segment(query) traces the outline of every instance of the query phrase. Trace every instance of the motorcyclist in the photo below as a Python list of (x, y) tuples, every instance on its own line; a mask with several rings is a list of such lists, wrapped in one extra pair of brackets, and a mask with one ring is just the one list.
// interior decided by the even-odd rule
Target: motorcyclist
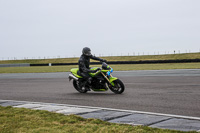
[[(98, 71), (99, 69), (99, 68), (95, 70), (90, 70), (90, 66), (89, 68), (90, 63), (90, 59), (97, 60), (103, 62), (107, 62), (106, 60), (96, 57), (91, 54), (91, 52), (90, 48), (86, 47), (84, 47), (82, 51), (82, 53), (81, 57), (80, 57), (78, 62), (80, 74), (85, 80), (86, 81), (81, 83), (83, 84), (80, 84), (81, 89), (83, 87), (84, 87), (87, 82), (90, 84), (91, 84), (92, 78), (89, 74), (90, 73), (94, 73)], [(88, 89), (87, 87), (86, 89)]]

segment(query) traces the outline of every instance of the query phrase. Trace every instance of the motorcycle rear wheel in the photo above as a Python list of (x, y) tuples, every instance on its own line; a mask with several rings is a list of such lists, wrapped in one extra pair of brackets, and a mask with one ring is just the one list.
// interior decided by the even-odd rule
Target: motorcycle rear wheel
[(80, 89), (79, 82), (75, 80), (73, 80), (73, 85), (76, 90), (81, 93), (87, 93), (87, 90), (83, 90), (81, 87)]
[(114, 81), (113, 81), (115, 85), (110, 88), (110, 90), (116, 94), (122, 94), (124, 92), (125, 88), (125, 87), (122, 81), (118, 79)]

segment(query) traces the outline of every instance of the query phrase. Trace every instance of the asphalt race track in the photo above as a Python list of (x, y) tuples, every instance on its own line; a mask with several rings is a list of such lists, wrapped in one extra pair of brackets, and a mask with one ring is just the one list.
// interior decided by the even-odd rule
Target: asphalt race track
[(57, 103), (88, 106), (101, 107), (130, 110), (150, 112), (169, 114), (189, 116), (200, 117), (200, 69), (186, 69), (184, 70), (156, 70), (134, 71), (122, 71), (114, 72), (113, 75), (121, 79), (124, 83), (126, 88), (124, 93), (120, 95), (115, 94), (110, 91), (104, 92), (89, 92), (85, 94), (78, 93), (73, 87), (72, 82), (68, 82), (68, 73), (39, 73), (17, 74), (0, 74), (0, 100), (14, 100), (27, 101), (40, 102)]

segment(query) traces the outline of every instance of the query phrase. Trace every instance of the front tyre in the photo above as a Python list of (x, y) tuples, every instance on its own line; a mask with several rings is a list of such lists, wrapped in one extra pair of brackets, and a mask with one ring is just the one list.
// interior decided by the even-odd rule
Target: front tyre
[(87, 90), (84, 89), (84, 90), (80, 87), (79, 82), (75, 80), (73, 80), (73, 85), (76, 90), (81, 93), (87, 93)]
[(114, 86), (113, 86), (109, 89), (116, 94), (120, 94), (124, 92), (125, 88), (125, 87), (122, 81), (118, 79), (114, 81), (113, 80)]

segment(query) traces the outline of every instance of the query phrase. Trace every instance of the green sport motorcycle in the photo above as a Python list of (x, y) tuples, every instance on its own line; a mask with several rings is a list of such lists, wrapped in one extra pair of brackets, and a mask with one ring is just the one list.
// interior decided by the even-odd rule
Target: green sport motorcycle
[[(96, 70), (98, 69), (100, 70), (95, 73), (90, 73), (88, 74), (92, 77), (92, 81), (91, 84), (90, 84), (84, 80), (82, 76), (80, 76), (80, 73), (78, 68), (75, 68), (71, 69), (71, 73), (69, 75), (69, 81), (72, 80), (73, 80), (73, 85), (76, 90), (81, 93), (87, 93), (88, 90), (99, 91), (106, 91), (110, 89), (110, 90), (116, 94), (120, 94), (124, 92), (125, 88), (124, 84), (123, 83), (120, 79), (117, 78), (112, 76), (111, 74), (113, 71), (113, 69), (108, 65), (104, 62), (103, 61), (101, 69), (96, 67), (90, 69), (92, 70)], [(80, 87), (80, 84), (84, 82), (86, 82), (85, 86), (84, 87)]]

